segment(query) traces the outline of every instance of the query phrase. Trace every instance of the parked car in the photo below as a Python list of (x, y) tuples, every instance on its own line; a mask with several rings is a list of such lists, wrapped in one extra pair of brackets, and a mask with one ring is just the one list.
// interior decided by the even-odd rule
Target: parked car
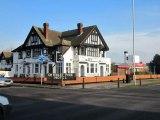
[(10, 103), (9, 102), (8, 98), (4, 97), (5, 96), (0, 96), (0, 120), (5, 120), (7, 118), (11, 111), (11, 107), (12, 108)]
[(11, 86), (13, 84), (13, 80), (11, 79), (0, 76), (0, 86)]

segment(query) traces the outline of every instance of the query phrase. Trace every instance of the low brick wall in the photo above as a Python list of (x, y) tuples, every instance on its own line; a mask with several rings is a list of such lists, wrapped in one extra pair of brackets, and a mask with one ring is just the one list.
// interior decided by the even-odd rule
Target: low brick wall
[[(97, 77), (99, 76), (95, 77), (77, 77), (76, 80), (63, 81), (63, 83), (60, 82), (62, 81), (56, 82), (55, 80), (55, 82), (47, 80), (47, 78), (44, 78), (42, 79), (43, 83), (52, 84), (63, 85), (61, 84), (65, 85), (78, 84), (84, 83), (82, 82), (84, 81), (86, 83), (91, 83), (106, 82), (113, 81), (117, 81), (119, 77), (119, 80), (126, 80), (126, 76), (125, 75), (121, 75), (119, 76), (113, 76)], [(41, 78), (13, 78), (14, 83), (15, 82), (19, 82), (32, 83), (39, 83), (41, 82)], [(149, 79), (160, 78), (160, 75), (136, 75), (136, 79)]]
[[(70, 81), (64, 81), (63, 85), (64, 83), (65, 85), (74, 84), (78, 84), (83, 83), (83, 79), (85, 83), (89, 83), (104, 82), (113, 81), (117, 81), (119, 77), (119, 80), (126, 80), (126, 76), (124, 75), (120, 75), (122, 76), (113, 76), (99, 77), (77, 77), (76, 80)], [(160, 75), (136, 75), (136, 79), (149, 79), (160, 78)]]
[(64, 84), (76, 84), (83, 83), (83, 79), (85, 83), (93, 83), (102, 82), (113, 81), (117, 81), (119, 77), (120, 81), (121, 80), (125, 79), (124, 80), (126, 79), (125, 76), (108, 76), (106, 77), (77, 77), (76, 80), (68, 81), (64, 81)]

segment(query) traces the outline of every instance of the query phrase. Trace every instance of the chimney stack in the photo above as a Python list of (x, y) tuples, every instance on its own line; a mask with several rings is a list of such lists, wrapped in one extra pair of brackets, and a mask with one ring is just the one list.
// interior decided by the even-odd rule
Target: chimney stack
[(83, 33), (83, 24), (82, 23), (78, 23), (77, 26), (79, 34), (79, 35)]
[(48, 33), (49, 35), (48, 31), (49, 25), (48, 23), (44, 23), (43, 25), (44, 27), (43, 31), (44, 29), (44, 33), (46, 41), (48, 41)]

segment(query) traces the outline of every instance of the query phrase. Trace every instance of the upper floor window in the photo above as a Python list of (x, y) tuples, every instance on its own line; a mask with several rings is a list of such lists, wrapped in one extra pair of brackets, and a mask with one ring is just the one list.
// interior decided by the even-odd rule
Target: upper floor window
[(37, 43), (38, 41), (38, 37), (36, 36), (31, 36), (31, 43), (34, 44), (32, 43)]
[(43, 48), (43, 55), (48, 55), (48, 48)]
[(89, 47), (88, 49), (87, 47), (87, 56), (89, 56), (98, 57), (99, 53), (98, 55), (98, 48), (93, 48)]
[(39, 48), (35, 48), (37, 49), (33, 49), (33, 56), (31, 57), (37, 57), (35, 58), (39, 57), (40, 54), (41, 56), (41, 49)]
[(23, 58), (23, 54), (24, 53), (20, 52), (18, 54), (18, 59), (22, 59)]
[(40, 40), (38, 36), (34, 34), (32, 34), (29, 39), (29, 40), (26, 45), (26, 46), (37, 45), (41, 44)]
[(91, 35), (91, 41), (93, 44), (98, 42), (98, 36), (96, 35)]
[(81, 47), (81, 55), (86, 55), (86, 52), (85, 47)]
[(26, 57), (29, 58), (31, 57), (31, 50), (26, 50)]

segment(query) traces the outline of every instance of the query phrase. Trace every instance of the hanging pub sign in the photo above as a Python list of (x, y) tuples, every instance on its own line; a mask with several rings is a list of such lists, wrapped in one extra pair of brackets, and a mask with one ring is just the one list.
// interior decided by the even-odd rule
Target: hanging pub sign
[(48, 73), (48, 80), (53, 81), (51, 80), (56, 81), (60, 81), (61, 80), (65, 81), (72, 80), (76, 80), (76, 74), (74, 73), (65, 73), (61, 74), (63, 73), (59, 74), (55, 73), (51, 74), (53, 73)]

